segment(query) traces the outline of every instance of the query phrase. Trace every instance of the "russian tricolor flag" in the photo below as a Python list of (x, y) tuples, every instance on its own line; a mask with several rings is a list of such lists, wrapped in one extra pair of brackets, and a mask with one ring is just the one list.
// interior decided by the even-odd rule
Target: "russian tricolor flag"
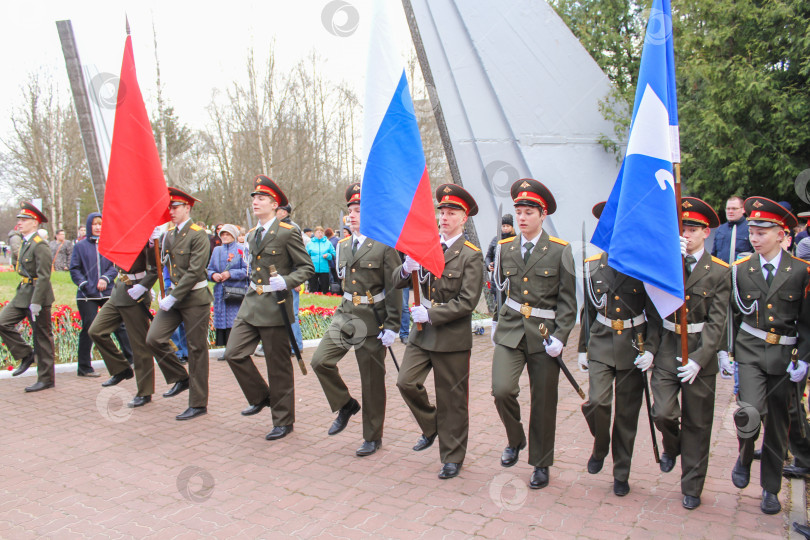
[(435, 275), (441, 275), (444, 268), (444, 254), (441, 250), (431, 188), (418, 126), (406, 76), (404, 60), (393, 38), (396, 34), (396, 16), (403, 17), (400, 2), (377, 0), (374, 5), (366, 85), (364, 116), (364, 170), (361, 191), (361, 234), (406, 253)]

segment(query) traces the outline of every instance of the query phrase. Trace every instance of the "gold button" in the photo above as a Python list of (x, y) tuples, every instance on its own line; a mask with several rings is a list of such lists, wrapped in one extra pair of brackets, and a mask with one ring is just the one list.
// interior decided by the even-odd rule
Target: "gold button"
[(770, 328), (772, 329), (769, 331), (774, 332), (776, 331), (775, 328)]
[(685, 300), (689, 300), (690, 298), (689, 294), (688, 296), (687, 294), (685, 297)]
[(621, 335), (622, 333), (621, 329), (620, 331), (619, 329), (617, 332), (617, 335)]
[(772, 304), (767, 304), (767, 308), (770, 309), (772, 309), (773, 305), (772, 307)]
[(506, 275), (510, 275), (510, 271), (508, 271), (507, 270)]
[(547, 270), (543, 273), (546, 275), (548, 275), (548, 271)]
[(262, 283), (262, 281), (263, 280), (259, 279), (258, 278), (257, 283)]
[(614, 300), (618, 300), (616, 301), (620, 300), (620, 297), (617, 295), (615, 295), (614, 298)]
[(750, 299), (751, 297), (751, 295), (747, 295), (747, 299)]
[(523, 279), (524, 282), (526, 282), (529, 280), (527, 279), (529, 278), (525, 277)]
[(621, 311), (621, 308), (617, 307), (615, 310), (617, 313)]
[(368, 266), (371, 267), (372, 265), (372, 263), (369, 263)]
[(357, 269), (351, 269), (351, 271), (353, 274), (356, 270)]
[(260, 260), (261, 258), (260, 254), (258, 257), (257, 255), (257, 260)]
[(689, 312), (689, 308), (687, 308), (685, 310), (687, 314)]
[(524, 295), (528, 294), (528, 290), (524, 290), (523, 293)]
[(356, 284), (356, 280), (352, 280), (352, 284)]
[(276, 251), (274, 250), (273, 249), (272, 254), (276, 254)]
[(773, 316), (769, 316), (768, 319), (770, 321), (774, 321), (774, 317)]

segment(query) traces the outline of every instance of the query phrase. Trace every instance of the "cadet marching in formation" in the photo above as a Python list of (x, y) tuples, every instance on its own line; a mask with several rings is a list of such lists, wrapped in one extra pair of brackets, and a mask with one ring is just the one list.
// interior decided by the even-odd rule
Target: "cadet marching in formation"
[[(677, 313), (661, 318), (640, 281), (613, 269), (607, 252), (584, 260), (585, 301), (577, 364), (589, 375), (589, 396), (581, 409), (594, 440), (586, 471), (599, 474), (609, 451), (613, 459), (613, 491), (618, 497), (629, 493), (632, 456), (643, 396), (651, 390), (647, 413), (662, 436), (661, 472), (672, 472), (680, 456), (683, 506), (689, 510), (699, 507), (708, 464), (718, 371), (739, 371), (738, 412), (739, 456), (729, 474), (735, 487), (747, 487), (757, 439), (761, 436), (761, 511), (769, 515), (782, 510), (778, 497), (788, 442), (797, 459), (784, 474), (810, 475), (810, 442), (801, 394), (805, 388), (810, 350), (810, 264), (785, 252), (783, 239), (798, 222), (789, 210), (765, 197), (751, 197), (744, 202), (753, 254), (728, 264), (707, 252), (705, 242), (720, 220), (711, 206), (698, 198), (683, 197), (682, 206), (686, 325)], [(426, 450), (439, 438), (440, 479), (457, 477), (465, 459), (469, 431), (468, 384), (472, 343), (471, 318), (482, 291), (484, 266), (481, 250), (464, 237), (464, 224), (479, 211), (475, 199), (459, 185), (445, 184), (437, 188), (438, 224), (446, 267), (440, 276), (430, 274), (408, 255), (402, 264), (396, 251), (360, 234), (360, 184), (351, 184), (346, 191), (352, 234), (339, 243), (338, 269), (345, 295), (311, 362), (335, 418), (327, 435), (343, 432), (352, 416), (362, 411), (363, 441), (355, 454), (368, 457), (381, 447), (386, 404), (385, 358), (399, 330), (402, 297), (398, 291), (417, 279), (422, 300), (410, 309), (414, 323), (396, 383), (421, 432), (413, 451)], [(575, 264), (570, 244), (545, 232), (543, 221), (557, 209), (553, 194), (539, 181), (526, 178), (511, 186), (517, 233), (498, 242), (490, 276), (503, 301), (493, 326), (492, 396), (507, 436), (500, 464), (511, 468), (528, 445), (529, 487), (537, 490), (549, 485), (554, 455), (560, 370), (572, 379), (560, 356), (577, 319)], [(163, 235), (154, 234), (130, 268), (120, 270), (110, 301), (102, 309), (89, 331), (112, 376), (102, 386), (112, 386), (135, 376), (138, 392), (128, 407), (146, 406), (154, 390), (154, 358), (170, 387), (164, 398), (189, 390), (189, 407), (175, 418), (185, 421), (208, 412), (208, 321), (212, 298), (204, 273), (210, 248), (206, 232), (191, 221), (190, 212), (197, 199), (176, 188), (169, 188), (172, 229)], [(312, 276), (314, 269), (297, 227), (275, 220), (275, 209), (288, 203), (282, 189), (267, 176), (257, 176), (251, 198), (258, 224), (245, 239), (251, 281), (228, 340), (224, 355), (250, 406), (241, 413), (249, 417), (270, 406), (273, 426), (266, 440), (278, 440), (292, 432), (295, 419), (294, 372), (290, 356), (291, 291)], [(36, 231), (47, 219), (32, 203), (24, 202), (17, 217), (23, 242), (11, 261), (22, 279), (13, 299), (0, 312), (0, 337), (18, 363), (15, 377), (37, 362), (37, 382), (24, 390), (34, 392), (54, 387), (54, 350), (50, 311), (53, 300), (50, 249)], [(354, 347), (361, 380), (360, 402), (352, 396), (336, 365)], [(189, 371), (176, 360), (168, 340), (179, 324), (184, 322), (189, 346)], [(109, 336), (124, 321), (135, 352), (134, 373)], [(167, 267), (172, 285), (159, 299), (154, 321), (149, 310), (161, 263)], [(519, 410), (519, 377), (528, 370), (530, 411), (527, 436)], [(250, 356), (261, 341), (265, 349), (268, 377), (266, 383)], [(15, 327), (26, 317), (32, 323), (34, 347), (27, 345)], [(431, 404), (424, 382), (432, 369), (436, 404)], [(689, 346), (686, 359), (681, 355), (683, 338)], [(598, 220), (605, 203), (592, 210)]]

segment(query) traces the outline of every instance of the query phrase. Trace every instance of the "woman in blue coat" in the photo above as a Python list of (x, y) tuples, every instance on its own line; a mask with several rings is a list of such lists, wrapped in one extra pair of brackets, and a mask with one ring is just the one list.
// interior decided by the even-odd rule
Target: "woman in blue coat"
[(238, 236), (238, 230), (236, 226), (229, 224), (224, 224), (221, 229), (219, 235), (223, 245), (214, 247), (207, 270), (209, 280), (214, 282), (214, 302), (213, 306), (214, 314), (213, 320), (216, 331), (216, 346), (221, 347), (225, 346), (235, 318), (241, 304), (241, 298), (225, 299), (225, 287), (246, 289), (248, 284), (247, 267), (244, 259), (242, 246), (235, 241)]
[(330, 274), (329, 261), (335, 258), (335, 250), (331, 243), (324, 235), (324, 228), (320, 226), (316, 226), (314, 236), (306, 246), (306, 249), (312, 259), (315, 269), (315, 274), (309, 281), (309, 291), (314, 292), (329, 293), (329, 278)]

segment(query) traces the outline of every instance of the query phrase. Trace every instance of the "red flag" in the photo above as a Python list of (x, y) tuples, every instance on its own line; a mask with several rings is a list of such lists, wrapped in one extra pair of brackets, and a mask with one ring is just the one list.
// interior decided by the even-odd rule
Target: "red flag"
[(154, 228), (170, 219), (168, 211), (169, 203), (168, 190), (151, 126), (137, 80), (131, 38), (128, 34), (126, 39), (119, 85), (108, 173), (103, 208), (103, 229), (99, 241), (99, 252), (122, 268), (129, 269), (147, 241)]

